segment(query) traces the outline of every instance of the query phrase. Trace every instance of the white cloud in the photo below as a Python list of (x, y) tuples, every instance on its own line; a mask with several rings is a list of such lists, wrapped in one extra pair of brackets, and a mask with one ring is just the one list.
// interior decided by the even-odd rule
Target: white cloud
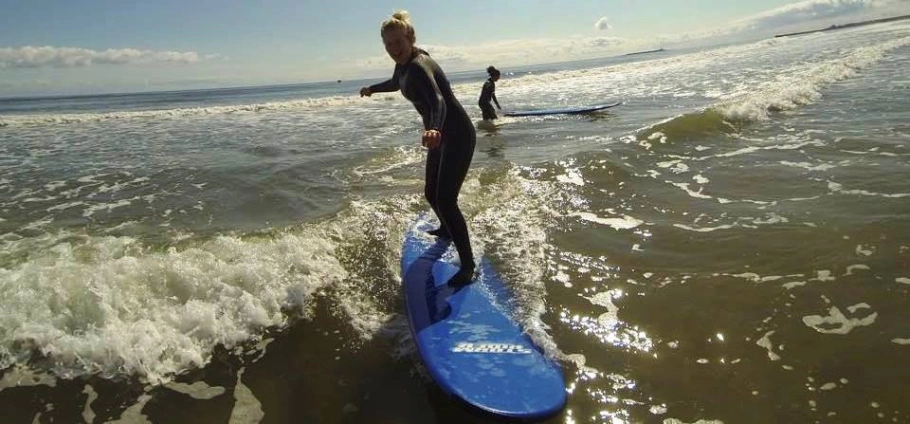
[[(804, 0), (731, 22), (719, 28), (676, 34), (657, 34), (651, 37), (633, 39), (617, 37), (591, 36), (579, 36), (557, 39), (518, 39), (486, 42), (482, 44), (458, 46), (444, 45), (420, 45), (447, 69), (459, 70), (481, 67), (494, 63), (500, 66), (512, 66), (602, 57), (658, 47), (668, 47), (711, 43), (718, 36), (728, 41), (766, 36), (774, 31), (801, 25), (805, 28), (820, 28), (839, 18), (841, 23), (854, 22), (878, 11), (887, 11), (890, 6), (910, 6), (910, 0)], [(383, 54), (359, 60), (355, 66), (360, 69), (390, 69), (392, 61)], [(607, 17), (602, 17), (594, 25), (595, 29), (604, 30), (612, 28)]]
[[(497, 41), (461, 46), (417, 45), (429, 52), (432, 57), (446, 69), (457, 70), (485, 67), (491, 64), (498, 66), (511, 66), (572, 60), (607, 56), (625, 53), (640, 48), (642, 43), (648, 44), (652, 41), (632, 40), (620, 37), (604, 36), (576, 36), (567, 38), (518, 39)], [(394, 65), (391, 59), (384, 54), (358, 60), (355, 66), (361, 69), (390, 69)]]
[(604, 30), (608, 30), (613, 28), (611, 24), (609, 23), (608, 18), (605, 16), (599, 19), (594, 25), (595, 29)]
[(760, 31), (771, 30), (818, 21), (827, 21), (833, 19), (855, 17), (873, 12), (877, 10), (902, 3), (907, 3), (907, 0), (805, 0), (783, 6), (741, 19), (732, 22), (721, 30), (727, 33), (749, 31)]
[(656, 39), (660, 45), (684, 43), (705, 43), (716, 37), (724, 37), (725, 41), (753, 38), (757, 36), (766, 36), (780, 32), (823, 28), (834, 23), (842, 24), (862, 21), (880, 15), (892, 16), (910, 12), (910, 10), (898, 10), (901, 6), (905, 8), (910, 5), (910, 0), (804, 0), (733, 21), (723, 26), (702, 31), (674, 34), (659, 34)]
[[(196, 52), (159, 51), (141, 50), (131, 48), (119, 49), (109, 49), (102, 51), (81, 48), (45, 46), (40, 47), (26, 46), (18, 48), (0, 48), (0, 69), (9, 68), (30, 68), (51, 67), (60, 68), (83, 67), (102, 64), (113, 65), (159, 63), (192, 63), (201, 60)], [(217, 58), (217, 55), (206, 55), (205, 59)]]

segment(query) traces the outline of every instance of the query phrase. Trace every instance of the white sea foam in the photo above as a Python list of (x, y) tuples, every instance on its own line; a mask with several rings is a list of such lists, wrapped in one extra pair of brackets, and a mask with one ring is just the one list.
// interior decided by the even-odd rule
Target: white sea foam
[(721, 225), (712, 227), (694, 227), (682, 224), (676, 223), (672, 226), (679, 228), (689, 231), (698, 232), (711, 232), (715, 231), (731, 229), (736, 227), (736, 225), (728, 224)]
[(905, 37), (874, 45), (857, 48), (836, 59), (797, 65), (791, 69), (779, 71), (780, 75), (772, 81), (761, 83), (757, 89), (740, 96), (736, 99), (725, 102), (714, 107), (728, 119), (743, 121), (759, 121), (768, 119), (771, 112), (793, 109), (801, 105), (812, 103), (821, 97), (820, 89), (827, 85), (850, 77), (880, 60), (890, 51), (910, 44), (910, 37)]
[(910, 197), (910, 193), (885, 193), (873, 192), (865, 190), (857, 190), (859, 189), (852, 190), (844, 189), (842, 184), (828, 180), (828, 189), (832, 192), (847, 195), (890, 198), (899, 198)]
[(816, 273), (817, 273), (816, 278), (815, 278), (811, 280), (824, 282), (829, 281), (835, 281), (837, 277), (834, 277), (832, 272), (829, 270), (817, 270)]
[(350, 106), (361, 106), (373, 104), (380, 102), (394, 101), (394, 97), (390, 95), (379, 95), (371, 99), (362, 99), (357, 96), (336, 96), (286, 101), (280, 101), (257, 104), (248, 104), (224, 106), (197, 107), (139, 111), (122, 111), (103, 113), (84, 113), (0, 116), (0, 123), (9, 126), (91, 122), (117, 120), (156, 119), (182, 118), (205, 115), (242, 114), (251, 113), (296, 112), (313, 111), (329, 107)]
[(262, 405), (252, 392), (242, 381), (242, 376), (246, 368), (241, 368), (237, 374), (237, 382), (234, 389), (234, 396), (235, 400), (229, 421), (230, 424), (260, 423), (264, 417), (264, 413), (262, 409)]
[[(688, 231), (699, 232), (710, 232), (723, 230), (727, 230), (735, 228), (746, 228), (755, 229), (765, 225), (772, 225), (789, 222), (788, 218), (779, 215), (775, 213), (768, 213), (765, 218), (757, 217), (738, 217), (735, 222), (713, 226), (701, 225), (700, 226), (677, 223), (673, 224), (674, 227), (680, 228)], [(692, 224), (698, 224), (699, 219), (696, 219)], [(679, 184), (687, 185), (686, 183)]]
[(783, 287), (789, 290), (798, 287), (804, 286), (808, 283), (805, 281), (792, 281), (794, 282), (784, 283)]
[[(805, 325), (816, 330), (820, 333), (829, 334), (847, 334), (857, 327), (866, 326), (870, 326), (874, 324), (878, 315), (877, 313), (873, 312), (861, 318), (847, 317), (837, 306), (832, 306), (829, 311), (827, 316), (815, 315), (807, 315), (802, 318)], [(848, 310), (851, 314), (855, 314), (862, 309), (872, 309), (868, 304), (863, 303), (849, 307)]]
[(703, 187), (699, 187), (698, 191), (693, 190), (689, 188), (690, 184), (685, 182), (681, 183), (669, 181), (666, 182), (679, 188), (686, 192), (690, 196), (695, 198), (704, 199), (712, 199), (713, 197), (709, 195), (702, 193)]
[(371, 177), (374, 175), (386, 174), (392, 171), (409, 168), (420, 165), (425, 159), (425, 152), (413, 146), (400, 146), (395, 149), (394, 155), (390, 156), (382, 156), (371, 158), (370, 162), (364, 165), (356, 166), (351, 172), (359, 177)]
[(97, 372), (103, 375), (134, 374), (153, 382), (166, 380), (175, 372), (207, 364), (215, 344), (234, 345), (257, 337), (265, 327), (285, 324), (284, 306), (306, 310), (316, 290), (344, 279), (345, 272), (333, 255), (335, 246), (330, 236), (314, 228), (305, 228), (297, 232), (288, 232), (267, 240), (246, 240), (231, 236), (222, 236), (200, 245), (163, 252), (148, 252), (134, 240), (126, 237), (96, 237), (73, 241), (63, 234), (52, 247), (34, 251), (29, 261), (0, 271), (0, 294), (15, 301), (0, 310), (0, 318), (8, 330), (0, 341), (0, 356), (3, 367), (9, 366), (34, 348), (52, 360), (51, 368), (57, 375), (68, 376)]
[(671, 170), (673, 173), (677, 174), (684, 173), (689, 171), (689, 166), (681, 160), (674, 160), (672, 161), (661, 162), (657, 163), (658, 167)]
[[(814, 146), (821, 147), (826, 144), (820, 140), (806, 140), (804, 141), (794, 141), (787, 143), (756, 146), (751, 146), (729, 152), (717, 154), (713, 157), (731, 157), (750, 154), (763, 151), (774, 150), (782, 150), (786, 151), (793, 150), (799, 150), (807, 147)], [(764, 140), (758, 140), (758, 142), (762, 142)], [(781, 137), (787, 137), (786, 135)]]
[(96, 415), (92, 408), (91, 409), (92, 404), (99, 396), (90, 385), (86, 384), (83, 389), (83, 393), (87, 395), (87, 397), (82, 415), (82, 416), (86, 423), (93, 423)]
[[(520, 174), (522, 169), (516, 168), (509, 171), (502, 180), (493, 186), (481, 186), (478, 181), (472, 180), (470, 190), (474, 191), (475, 202), (473, 207), (480, 209), (472, 220), (473, 234), (481, 235), (483, 253), (510, 265), (507, 269), (501, 270), (516, 296), (515, 312), (524, 329), (544, 351), (549, 357), (564, 357), (565, 355), (557, 346), (554, 339), (547, 333), (548, 327), (541, 319), (546, 310), (546, 255), (547, 241), (545, 220), (548, 216), (547, 204), (558, 191), (548, 183), (525, 179)], [(486, 246), (498, 246), (492, 250)]]
[(198, 381), (191, 384), (172, 382), (168, 383), (165, 387), (174, 391), (185, 394), (195, 399), (206, 400), (219, 396), (225, 393), (225, 388), (218, 386), (210, 386), (202, 381)]
[(598, 317), (598, 324), (605, 328), (613, 328), (619, 325), (620, 321), (618, 317), (619, 308), (613, 303), (613, 299), (621, 297), (622, 293), (618, 290), (611, 290), (613, 291), (602, 292), (587, 298), (592, 304), (606, 308), (608, 310)]
[(0, 391), (13, 387), (30, 387), (41, 386), (56, 387), (56, 379), (47, 374), (34, 371), (27, 368), (15, 367), (4, 370), (3, 377), (0, 381)]
[(781, 161), (780, 164), (787, 166), (802, 168), (811, 171), (825, 171), (836, 168), (839, 165), (827, 164), (814, 164), (806, 162), (798, 162)]
[(842, 275), (847, 276), (853, 275), (855, 271), (860, 270), (870, 270), (870, 266), (863, 264), (854, 264), (856, 265), (851, 265), (847, 267), (845, 274)]
[(116, 420), (108, 421), (107, 424), (153, 424), (142, 412), (146, 405), (153, 397), (149, 394), (145, 393), (140, 395), (136, 402), (121, 413), (120, 417)]
[(584, 186), (585, 182), (580, 170), (576, 168), (566, 168), (566, 173), (561, 175), (556, 176), (557, 181), (568, 184), (573, 184), (579, 186)]
[(720, 420), (699, 419), (691, 423), (686, 423), (688, 422), (675, 418), (667, 418), (662, 421), (662, 424), (724, 424), (724, 422)]
[(568, 216), (578, 217), (586, 221), (592, 222), (611, 227), (617, 230), (623, 230), (632, 229), (644, 224), (645, 222), (627, 215), (617, 218), (604, 218), (592, 213), (584, 212), (573, 212), (568, 214)]

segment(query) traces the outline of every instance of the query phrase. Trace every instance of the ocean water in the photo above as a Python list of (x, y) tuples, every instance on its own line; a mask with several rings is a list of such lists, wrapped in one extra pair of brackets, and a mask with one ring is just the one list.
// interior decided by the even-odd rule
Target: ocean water
[[(511, 118), (483, 124), (476, 102), (484, 77), (479, 73), (451, 74), (456, 94), (477, 122), (479, 144), (459, 202), (468, 219), (476, 254), (488, 257), (506, 277), (513, 295), (515, 317), (548, 355), (564, 365), (569, 402), (552, 423), (629, 423), (910, 422), (910, 35), (908, 23), (893, 23), (713, 48), (512, 69), (497, 83), (497, 95), (505, 109), (585, 105), (621, 99), (623, 106), (591, 115)], [(359, 98), (360, 80), (330, 83), (156, 93), (0, 100), (0, 407), (4, 422), (383, 423), (490, 422), (443, 395), (423, 371), (409, 335), (400, 288), (400, 243), (415, 215), (428, 209), (422, 197), (424, 151), (419, 145), (420, 117), (398, 93)]]

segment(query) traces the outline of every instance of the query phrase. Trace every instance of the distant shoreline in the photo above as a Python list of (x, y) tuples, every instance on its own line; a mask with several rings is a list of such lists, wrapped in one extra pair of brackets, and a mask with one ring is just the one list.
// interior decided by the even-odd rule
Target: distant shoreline
[(819, 32), (829, 31), (850, 28), (874, 24), (884, 23), (889, 22), (907, 19), (910, 19), (910, 15), (903, 15), (901, 16), (865, 21), (840, 25), (832, 25), (826, 28), (804, 31), (780, 34), (774, 36), (775, 38), (793, 36), (809, 34)]
[(658, 48), (658, 49), (643, 51), (628, 53), (625, 54), (625, 56), (629, 56), (636, 55), (653, 53), (662, 52), (666, 50), (663, 48)]

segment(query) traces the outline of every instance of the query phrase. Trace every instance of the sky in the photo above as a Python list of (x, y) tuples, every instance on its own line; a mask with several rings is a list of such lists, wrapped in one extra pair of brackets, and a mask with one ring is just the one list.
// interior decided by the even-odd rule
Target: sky
[(493, 63), (499, 68), (613, 56), (641, 50), (733, 42), (772, 36), (776, 33), (817, 28), (867, 19), (910, 14), (910, 0), (460, 0), (409, 0), (390, 2), (383, 0), (140, 0), (129, 2), (118, 0), (0, 0), (0, 98), (29, 95), (51, 95), (170, 90), (295, 83), (388, 77), (394, 64), (385, 53), (378, 33), (381, 22), (397, 10), (407, 10), (416, 29), (417, 45), (429, 51), (447, 72), (483, 69)]

